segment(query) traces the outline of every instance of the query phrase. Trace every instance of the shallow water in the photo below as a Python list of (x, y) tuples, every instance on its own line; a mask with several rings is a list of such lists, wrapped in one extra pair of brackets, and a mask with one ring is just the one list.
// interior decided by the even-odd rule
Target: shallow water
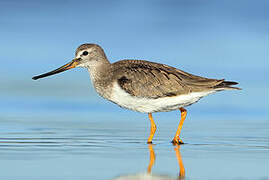
[[(6, 111), (10, 115), (1, 117), (0, 140), (1, 178), (8, 179), (59, 179), (63, 178), (69, 179), (179, 179), (180, 167), (177, 156), (177, 146), (173, 146), (170, 141), (174, 134), (179, 120), (179, 112), (157, 113), (153, 115), (158, 127), (152, 147), (145, 143), (149, 132), (149, 122), (146, 115), (121, 109), (100, 99), (99, 104), (95, 104), (95, 100), (86, 102), (82, 100), (75, 103), (67, 102), (61, 103), (64, 98), (57, 97), (51, 108), (44, 110), (39, 106), (46, 106), (43, 97), (28, 107), (24, 106), (24, 113), (16, 114), (14, 109), (6, 107)], [(186, 144), (179, 146), (179, 152), (185, 172), (186, 179), (268, 179), (269, 143), (268, 119), (264, 116), (255, 117), (244, 113), (240, 113), (240, 109), (235, 108), (227, 112), (221, 111), (221, 107), (213, 108), (203, 101), (189, 108), (189, 112), (183, 128), (182, 137)], [(149, 174), (148, 171), (150, 162), (151, 147), (156, 158)], [(71, 104), (78, 107), (74, 112), (70, 111)], [(209, 101), (216, 97), (207, 97)], [(95, 105), (95, 109), (89, 108)]]

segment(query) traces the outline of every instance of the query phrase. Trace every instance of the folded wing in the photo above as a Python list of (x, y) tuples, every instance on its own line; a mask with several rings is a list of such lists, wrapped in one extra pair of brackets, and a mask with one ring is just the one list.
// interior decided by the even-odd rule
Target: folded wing
[(165, 65), (146, 61), (136, 60), (123, 60), (115, 63), (115, 68), (111, 71), (114, 77), (117, 81), (121, 88), (131, 95), (139, 97), (151, 98), (155, 98), (171, 96), (175, 96), (192, 92), (198, 92), (214, 90), (235, 89), (239, 89), (231, 86), (237, 84), (236, 82), (224, 81), (224, 79), (211, 79), (198, 76), (190, 74), (175, 68)]

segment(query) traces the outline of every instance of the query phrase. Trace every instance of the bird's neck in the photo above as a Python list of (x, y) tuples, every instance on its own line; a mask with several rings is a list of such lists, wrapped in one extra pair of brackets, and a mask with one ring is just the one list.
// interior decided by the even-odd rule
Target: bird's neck
[(91, 80), (93, 85), (94, 85), (95, 90), (97, 91), (99, 95), (103, 96), (104, 98), (108, 98), (109, 94), (109, 90), (108, 92), (109, 87), (111, 84), (109, 80), (110, 76), (109, 74), (111, 66), (110, 62), (106, 59), (106, 61), (103, 60), (102, 63), (99, 64), (94, 66), (88, 66), (87, 68), (90, 75)]

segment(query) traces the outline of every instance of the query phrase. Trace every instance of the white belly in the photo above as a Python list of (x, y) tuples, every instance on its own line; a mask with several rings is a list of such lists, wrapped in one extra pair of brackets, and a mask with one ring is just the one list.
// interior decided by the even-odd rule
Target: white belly
[(112, 89), (112, 93), (110, 98), (108, 99), (111, 101), (115, 103), (124, 108), (125, 108), (136, 111), (146, 113), (161, 112), (170, 111), (183, 107), (190, 105), (196, 102), (201, 98), (205, 96), (214, 92), (215, 91), (205, 92), (196, 92), (188, 94), (176, 96), (159, 98), (157, 99), (144, 98), (132, 96), (121, 89), (121, 87), (116, 83), (115, 83)]

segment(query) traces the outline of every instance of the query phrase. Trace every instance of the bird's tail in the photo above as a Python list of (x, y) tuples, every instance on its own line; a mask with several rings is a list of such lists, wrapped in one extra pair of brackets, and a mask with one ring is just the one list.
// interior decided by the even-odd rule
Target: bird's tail
[(237, 90), (241, 90), (242, 89), (237, 87), (233, 87), (231, 86), (239, 84), (237, 82), (229, 81), (224, 81), (224, 79), (221, 83), (215, 86), (214, 85), (214, 89), (219, 90), (235, 90), (233, 89)]

